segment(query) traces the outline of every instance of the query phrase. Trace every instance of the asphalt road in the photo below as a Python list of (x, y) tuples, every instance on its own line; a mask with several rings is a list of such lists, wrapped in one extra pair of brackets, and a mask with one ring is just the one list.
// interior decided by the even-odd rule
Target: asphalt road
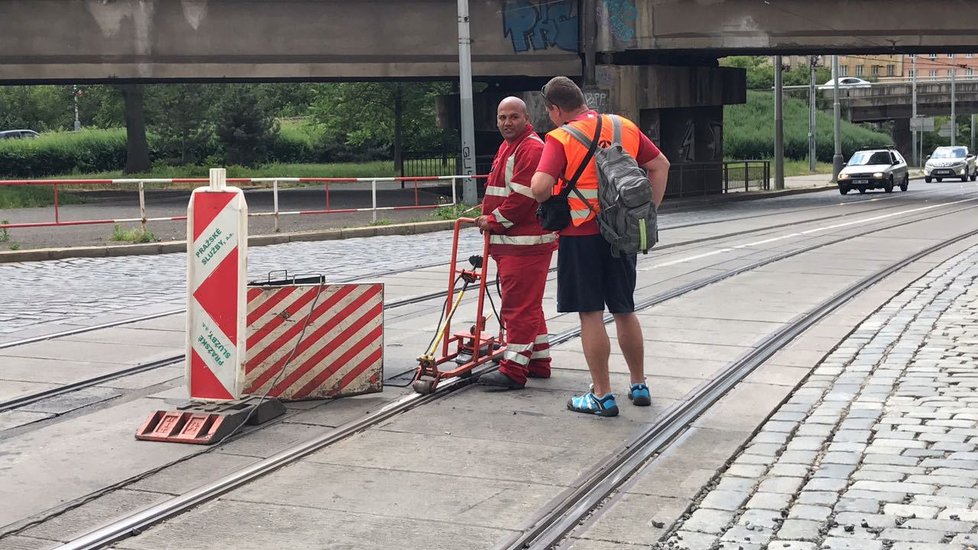
[[(114, 223), (105, 224), (9, 229), (5, 241), (0, 233), (0, 250), (48, 248), (129, 244), (111, 240)], [(84, 203), (59, 206), (58, 214), (59, 221), (104, 220), (140, 218), (138, 196), (134, 191), (88, 191), (72, 193)], [(379, 184), (377, 194), (377, 207), (434, 206), (451, 202), (451, 188), (446, 185), (415, 189), (410, 186), (402, 190), (399, 184)], [(280, 232), (310, 231), (323, 229), (367, 226), (374, 222), (373, 212), (280, 216)], [(190, 194), (189, 190), (146, 190), (147, 217), (169, 217), (186, 215)], [(279, 212), (327, 209), (326, 194), (321, 186), (279, 190)], [(329, 191), (329, 209), (369, 208), (373, 202), (368, 183), (338, 186), (334, 184)], [(56, 209), (49, 207), (0, 210), (0, 219), (15, 223), (54, 222)], [(416, 209), (377, 211), (376, 223), (404, 223), (414, 221), (430, 221), (435, 219), (433, 207)], [(186, 224), (182, 221), (149, 222), (149, 229), (160, 242), (186, 239)], [(266, 189), (245, 189), (249, 212), (273, 212), (273, 193)], [(249, 220), (249, 232), (253, 235), (274, 234), (274, 220), (272, 216), (252, 216)], [(120, 224), (124, 228), (140, 227), (137, 222)]]

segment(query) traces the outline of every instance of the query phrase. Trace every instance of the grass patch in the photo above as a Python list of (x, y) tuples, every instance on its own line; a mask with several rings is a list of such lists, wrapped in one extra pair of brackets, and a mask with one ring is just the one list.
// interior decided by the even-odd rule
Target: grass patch
[[(809, 162), (806, 160), (792, 160), (786, 159), (784, 165), (784, 172), (786, 177), (791, 176), (798, 176), (816, 174), (832, 174), (832, 164), (824, 162), (817, 162), (815, 172), (809, 171)], [(774, 168), (772, 159), (772, 174)]]
[[(54, 204), (54, 193), (53, 186), (5, 186), (0, 188), (0, 209), (7, 209), (41, 207), (49, 206)], [(59, 193), (59, 204), (79, 204), (85, 202), (82, 197), (69, 193), (64, 193), (62, 189)]]
[[(0, 243), (5, 243), (10, 241), (10, 236), (8, 231), (5, 227), (0, 230)], [(5, 220), (0, 221), (0, 224), (9, 224), (9, 220), (3, 219)]]
[(448, 205), (437, 208), (431, 215), (437, 220), (454, 220), (463, 217), (475, 217), (480, 214), (479, 209), (482, 205), (470, 206), (462, 204), (457, 204), (453, 205)]
[(110, 239), (117, 242), (142, 243), (157, 242), (155, 235), (149, 230), (145, 230), (141, 227), (132, 229), (123, 229), (120, 225), (115, 225)]
[(391, 219), (386, 218), (382, 218), (380, 219), (374, 220), (370, 222), (369, 226), (384, 226), (391, 225), (392, 223)]

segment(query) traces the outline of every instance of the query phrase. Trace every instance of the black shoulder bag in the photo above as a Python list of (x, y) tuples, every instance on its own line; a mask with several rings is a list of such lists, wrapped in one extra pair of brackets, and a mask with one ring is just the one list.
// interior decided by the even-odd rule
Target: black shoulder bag
[(596, 131), (587, 153), (571, 179), (566, 181), (560, 192), (539, 205), (536, 213), (543, 229), (549, 231), (559, 231), (567, 227), (571, 222), (570, 211), (567, 196), (576, 186), (578, 180), (592, 159), (597, 147), (601, 134), (603, 117), (599, 115), (597, 121)]

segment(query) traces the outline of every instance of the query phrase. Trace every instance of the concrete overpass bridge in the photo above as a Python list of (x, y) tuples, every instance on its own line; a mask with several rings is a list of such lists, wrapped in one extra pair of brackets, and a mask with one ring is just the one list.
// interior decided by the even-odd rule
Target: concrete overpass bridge
[[(911, 82), (877, 82), (866, 88), (840, 89), (840, 101), (844, 116), (853, 122), (871, 122), (894, 121), (893, 137), (896, 147), (909, 159), (911, 155), (912, 144), (911, 127), (913, 92)], [(951, 109), (951, 80), (918, 79), (916, 87), (917, 116), (949, 116)], [(954, 82), (955, 96), (955, 112), (959, 117), (978, 113), (978, 77), (961, 77)], [(823, 97), (832, 98), (832, 90), (822, 90)]]
[[(976, 49), (971, 14), (978, 10), (978, 0), (931, 0), (925, 9), (912, 0), (596, 0), (470, 0), (474, 79), (490, 84), (486, 105), (502, 94), (533, 90), (555, 73), (581, 77), (599, 108), (632, 117), (661, 144), (674, 163), (719, 163), (722, 157), (722, 106), (746, 100), (744, 72), (717, 66), (717, 58), (732, 54), (889, 53), (967, 52)], [(0, 83), (339, 80), (378, 79), (456, 79), (458, 74), (456, 0), (297, 0), (263, 2), (254, 0), (3, 0), (0, 4)], [(702, 183), (706, 188), (718, 186), (719, 177), (708, 176)], [(487, 131), (485, 139), (498, 139)]]

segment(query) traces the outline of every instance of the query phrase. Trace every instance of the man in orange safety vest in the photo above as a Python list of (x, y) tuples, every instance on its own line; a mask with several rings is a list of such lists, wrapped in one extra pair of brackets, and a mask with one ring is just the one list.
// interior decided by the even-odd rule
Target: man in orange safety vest
[[(559, 312), (578, 312), (581, 324), (581, 338), (584, 354), (592, 379), (592, 388), (585, 394), (572, 397), (566, 405), (572, 411), (603, 416), (617, 416), (619, 411), (611, 386), (609, 374), (610, 342), (603, 318), (605, 307), (613, 314), (618, 342), (630, 374), (628, 397), (637, 406), (651, 405), (650, 391), (645, 381), (643, 329), (634, 311), (634, 292), (636, 284), (636, 256), (624, 254), (616, 257), (600, 231), (594, 215), (600, 210), (598, 195), (599, 176), (592, 159), (577, 178), (576, 188), (582, 196), (574, 192), (567, 194), (571, 223), (559, 233), (557, 308)], [(558, 128), (548, 133), (540, 163), (531, 181), (531, 191), (540, 203), (562, 190), (562, 185), (572, 179), (588, 156), (589, 148), (560, 126), (567, 124), (596, 141), (598, 146), (607, 148), (613, 141), (614, 126), (609, 117), (589, 109), (581, 89), (568, 77), (555, 77), (544, 86), (542, 93), (551, 120)], [(670, 163), (657, 147), (629, 120), (619, 116), (621, 123), (621, 145), (647, 173), (652, 187), (653, 202), (658, 207), (664, 196)], [(601, 135), (596, 137), (598, 116), (602, 117)]]

